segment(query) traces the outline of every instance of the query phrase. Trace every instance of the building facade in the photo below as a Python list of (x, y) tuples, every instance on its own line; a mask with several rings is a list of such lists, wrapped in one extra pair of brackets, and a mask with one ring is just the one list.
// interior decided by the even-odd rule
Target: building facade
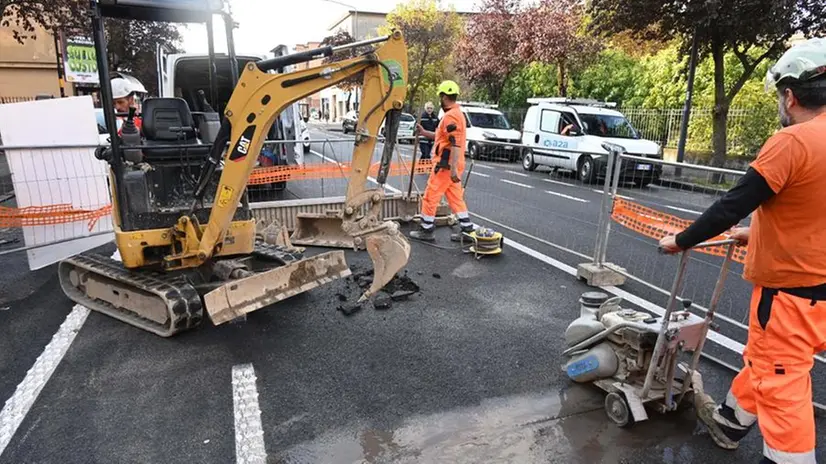
[[(54, 36), (39, 26), (34, 32), (35, 38), (26, 39), (22, 45), (13, 37), (13, 27), (0, 27), (0, 103), (30, 99), (41, 95), (60, 96), (60, 83), (58, 73), (58, 63)], [(71, 88), (66, 88), (66, 95), (72, 95)]]

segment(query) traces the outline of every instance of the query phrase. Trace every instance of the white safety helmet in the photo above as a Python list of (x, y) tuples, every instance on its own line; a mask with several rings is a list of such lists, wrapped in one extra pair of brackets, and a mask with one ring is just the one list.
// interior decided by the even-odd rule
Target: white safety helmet
[(138, 80), (131, 76), (121, 74), (120, 77), (111, 80), (112, 93), (113, 99), (125, 98), (134, 93), (141, 94), (147, 93), (146, 89)]
[[(767, 91), (775, 90), (778, 84), (789, 83), (801, 83), (815, 79), (826, 74), (826, 38), (813, 38), (797, 44), (785, 52), (773, 67), (768, 70), (766, 78), (765, 85)], [(825, 78), (822, 85), (826, 86)]]

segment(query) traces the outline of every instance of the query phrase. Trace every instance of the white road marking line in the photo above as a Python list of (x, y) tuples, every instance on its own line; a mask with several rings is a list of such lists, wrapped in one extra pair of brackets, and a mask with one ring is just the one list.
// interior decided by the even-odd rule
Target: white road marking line
[(491, 176), (487, 174), (479, 173), (475, 171), (471, 171), (472, 174), (478, 176), (486, 178), (490, 178)]
[(533, 189), (533, 186), (528, 185), (512, 181), (505, 179), (500, 179), (500, 181), (513, 185), (518, 186), (525, 188)]
[(543, 181), (558, 185), (561, 185), (569, 187), (575, 187), (575, 185), (568, 183), (560, 181), (549, 179), (542, 179)]
[[(630, 201), (634, 201), (635, 199), (632, 197), (627, 196), (619, 194), (616, 195), (616, 196)], [(592, 191), (601, 194), (603, 194), (603, 190), (597, 189), (592, 189)]]
[(265, 463), (267, 459), (258, 396), (255, 371), (251, 363), (232, 366), (232, 379), (233, 401), (235, 433), (236, 460), (237, 464), (248, 463)]
[[(338, 165), (342, 165), (335, 160), (315, 151), (312, 150), (309, 152), (317, 156), (318, 156), (324, 160)], [(402, 191), (396, 188), (386, 184), (384, 186), (385, 190), (389, 191), (392, 193), (402, 193)], [(376, 184), (379, 185), (378, 181), (374, 178), (369, 176), (368, 175), (367, 180)]]
[(669, 209), (670, 209), (691, 214), (701, 215), (702, 213), (703, 212), (677, 207), (675, 207), (667, 205), (661, 205), (663, 206)]
[(556, 192), (550, 191), (546, 191), (546, 193), (556, 196), (564, 198), (583, 203), (589, 203), (589, 200), (587, 200), (580, 198), (563, 194)]
[[(516, 242), (511, 239), (504, 238), (506, 245), (554, 267), (566, 273), (576, 277), (577, 273), (575, 268), (548, 256), (538, 251)], [(665, 309), (644, 299), (613, 286), (604, 286), (599, 288), (655, 314), (660, 317), (665, 313)], [(739, 354), (742, 354), (744, 345), (732, 339), (718, 333), (710, 330), (708, 334), (708, 339)]]
[(518, 176), (523, 177), (531, 177), (527, 174), (509, 170), (505, 170), (505, 172), (509, 173), (509, 174)]
[(75, 305), (52, 339), (30, 369), (23, 380), (17, 387), (12, 397), (8, 400), (0, 413), (0, 456), (6, 448), (45, 385), (64, 356), (89, 315), (90, 309), (80, 305)]
[(479, 163), (474, 163), (474, 167), (477, 167), (487, 169), (495, 169), (494, 167)]

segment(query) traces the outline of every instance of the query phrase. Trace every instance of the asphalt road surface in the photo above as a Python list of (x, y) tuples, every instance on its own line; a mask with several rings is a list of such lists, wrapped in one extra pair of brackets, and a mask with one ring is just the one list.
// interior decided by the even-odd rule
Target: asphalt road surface
[[(511, 246), (501, 257), (475, 260), (456, 249), (441, 249), (414, 242), (406, 275), (422, 289), (418, 294), (383, 311), (368, 305), (349, 317), (336, 309), (360, 293), (354, 281), (341, 280), (249, 315), (246, 321), (214, 327), (209, 324), (165, 340), (97, 313), (85, 313), (61, 294), (54, 267), (29, 273), (23, 254), (1, 256), (4, 270), (0, 279), (0, 401), (6, 402), (0, 423), (0, 463), (229, 463), (262, 448), (267, 457), (256, 462), (313, 463), (384, 462), (646, 463), (757, 462), (762, 448), (759, 433), (752, 433), (735, 453), (717, 450), (690, 410), (665, 417), (653, 414), (651, 420), (624, 431), (605, 419), (602, 393), (591, 387), (573, 384), (561, 372), (564, 329), (579, 313), (578, 297), (589, 288), (572, 277), (564, 268), (582, 261), (576, 254), (506, 231), (514, 242), (533, 249), (534, 258)], [(550, 178), (572, 186), (544, 182), (548, 173), (532, 173), (511, 181), (535, 187), (531, 189), (501, 181), (521, 170), (517, 164), (479, 163), (490, 166), (470, 182), (468, 196), (473, 212), (542, 238), (583, 253), (593, 238), (594, 209), (601, 195), (564, 177)], [(709, 392), (721, 399), (733, 375), (730, 371), (704, 360), (701, 366)], [(308, 182), (288, 184), (285, 198), (319, 196), (321, 187)], [(628, 256), (653, 252), (651, 241), (628, 238), (617, 245)], [(662, 294), (630, 281), (625, 290), (661, 306)], [(370, 268), (366, 254), (348, 253), (348, 261), (355, 272)], [(685, 202), (665, 191), (658, 202), (688, 209), (696, 199)], [(341, 195), (344, 182), (327, 180), (324, 195)], [(663, 275), (673, 273), (675, 258), (660, 257)], [(344, 162), (350, 148), (334, 153), (313, 150)], [(439, 230), (439, 244), (449, 248), (448, 230)], [(550, 194), (546, 190), (584, 199), (586, 203)], [(312, 154), (306, 161), (331, 162)], [(826, 422), (818, 415), (818, 426), (825, 431)], [(115, 249), (111, 245), (98, 251), (109, 254)]]

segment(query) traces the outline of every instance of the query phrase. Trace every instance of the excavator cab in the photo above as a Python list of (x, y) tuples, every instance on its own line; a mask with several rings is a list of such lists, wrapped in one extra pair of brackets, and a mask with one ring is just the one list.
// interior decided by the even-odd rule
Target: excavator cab
[[(407, 55), (402, 33), (338, 47), (329, 47), (247, 63), (222, 114), (201, 111), (196, 118), (181, 98), (150, 98), (143, 103), (143, 134), (128, 132), (128, 119), (121, 134), (117, 134), (109, 77), (103, 25), (104, 16), (161, 21), (206, 22), (211, 49), (213, 13), (225, 16), (231, 63), (235, 61), (232, 46), (232, 19), (220, 10), (220, 0), (99, 0), (93, 3), (92, 21), (100, 78), (104, 117), (110, 133), (111, 146), (97, 154), (109, 163), (115, 237), (121, 261), (86, 253), (60, 262), (59, 275), (63, 290), (73, 301), (164, 337), (199, 324), (205, 310), (214, 324), (220, 324), (350, 274), (343, 251), (336, 250), (305, 257), (284, 239), (269, 244), (259, 232), (246, 195), (247, 183), (269, 132), (278, 115), (294, 102), (355, 75), (364, 75), (362, 107), (354, 148), (352, 167), (344, 208), (331, 218), (349, 247), (367, 250), (374, 264), (374, 281), (362, 300), (379, 290), (408, 262), (410, 247), (394, 223), (379, 219), (384, 190), (365, 187), (380, 124), (400, 112), (406, 91)], [(361, 56), (318, 67), (278, 74), (270, 72), (293, 64), (311, 61), (348, 48), (378, 46)], [(383, 184), (393, 151), (392, 143), (383, 151), (379, 179)], [(303, 225), (312, 229), (312, 218), (305, 218)]]

